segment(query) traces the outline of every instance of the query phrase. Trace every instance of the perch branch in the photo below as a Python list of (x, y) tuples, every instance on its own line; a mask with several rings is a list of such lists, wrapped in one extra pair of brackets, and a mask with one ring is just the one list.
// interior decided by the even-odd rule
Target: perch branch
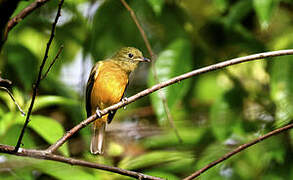
[(35, 99), (37, 94), (37, 90), (39, 86), (41, 80), (42, 72), (43, 69), (45, 64), (48, 57), (49, 50), (54, 37), (56, 25), (61, 14), (61, 8), (63, 4), (64, 0), (60, 0), (58, 7), (57, 13), (53, 24), (52, 25), (51, 34), (49, 39), (47, 45), (43, 59), (41, 64), (39, 70), (38, 76), (36, 82), (33, 87), (33, 93), (32, 98), (28, 111), (25, 122), (23, 126), (22, 130), (19, 137), (14, 151), (17, 152), (21, 144), (24, 133), (27, 126), (29, 122), (30, 115), (31, 115), (34, 104)]
[(293, 123), (291, 124), (290, 124), (281, 128), (279, 128), (268, 133), (248, 143), (238, 146), (237, 148), (230, 152), (226, 154), (217, 160), (210, 163), (201, 169), (195, 172), (189, 176), (183, 179), (185, 180), (189, 180), (193, 179), (197, 177), (209, 169), (215, 166), (223, 161), (240, 152), (251, 146), (264, 140), (272, 136), (276, 135), (280, 133), (288, 130), (292, 128), (293, 128)]
[(13, 146), (3, 145), (0, 144), (0, 153), (13, 154), (13, 155), (29, 157), (38, 159), (42, 159), (56, 161), (72, 165), (76, 165), (86, 167), (98, 169), (116, 173), (127, 176), (132, 177), (139, 179), (154, 180), (163, 180), (160, 178), (151, 176), (136, 172), (123, 169), (115, 167), (89, 162), (82, 160), (71, 158), (53, 154), (49, 154), (41, 150), (28, 149), (20, 148), (16, 153)]
[(36, 9), (40, 7), (45, 4), (45, 3), (49, 1), (50, 0), (36, 0), (36, 1), (32, 3), (24, 9), (18, 14), (10, 20), (9, 21), (7, 25), (7, 33), (16, 25), (20, 22), (27, 16), (31, 13)]
[[(135, 13), (125, 0), (121, 0), (121, 2), (124, 6), (130, 13), (131, 17), (135, 23), (142, 37), (150, 55), (152, 60), (151, 63), (152, 70), (155, 82), (156, 82), (158, 85), (159, 81), (157, 73), (155, 66), (156, 57), (152, 50), (151, 46), (147, 37), (137, 18)], [(171, 114), (170, 110), (168, 106), (168, 102), (166, 97), (165, 94), (161, 93), (161, 91), (159, 91), (159, 96), (163, 104), (164, 109), (167, 116), (167, 118), (176, 135), (180, 142), (182, 142), (182, 138), (181, 138), (177, 129), (174, 123), (174, 120)]]
[[(118, 103), (100, 111), (100, 115), (102, 116), (114, 110), (118, 109), (127, 105), (147, 95), (167, 86), (171, 85), (186, 79), (197, 75), (224, 68), (225, 67), (249, 61), (261, 59), (271, 57), (289, 55), (293, 55), (293, 49), (288, 50), (283, 50), (267, 52), (255, 54), (243, 57), (236, 58), (215, 64), (198, 69), (178, 76), (163, 82), (155, 85), (136, 94), (128, 98), (127, 97), (127, 101), (121, 101)], [(94, 114), (71, 129), (65, 133), (63, 137), (62, 137), (54, 144), (49, 147), (46, 151), (51, 153), (57, 150), (61, 146), (74, 134), (98, 118), (99, 118), (97, 114)]]

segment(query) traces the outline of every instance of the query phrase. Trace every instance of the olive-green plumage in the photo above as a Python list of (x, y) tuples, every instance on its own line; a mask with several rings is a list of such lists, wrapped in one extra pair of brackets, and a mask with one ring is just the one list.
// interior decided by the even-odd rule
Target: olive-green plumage
[[(96, 113), (97, 110), (101, 110), (119, 102), (122, 98), (128, 84), (128, 79), (131, 72), (133, 72), (140, 62), (149, 62), (148, 58), (144, 58), (142, 54), (138, 49), (131, 47), (126, 47), (119, 50), (112, 58), (97, 62), (92, 69), (87, 83), (86, 94), (86, 109), (88, 117)], [(92, 137), (90, 150), (92, 154), (103, 154), (103, 142), (106, 124), (111, 122), (116, 112), (115, 111), (96, 120), (93, 125), (94, 133)]]

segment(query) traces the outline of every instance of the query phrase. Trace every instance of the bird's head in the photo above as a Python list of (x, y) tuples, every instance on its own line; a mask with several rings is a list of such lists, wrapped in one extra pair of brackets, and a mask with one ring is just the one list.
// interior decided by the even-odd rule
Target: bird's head
[(137, 66), (140, 62), (149, 62), (151, 61), (147, 58), (143, 57), (143, 55), (141, 51), (133, 47), (126, 47), (122, 48), (114, 55), (112, 59), (114, 60), (122, 66), (122, 68), (130, 72), (132, 72)]

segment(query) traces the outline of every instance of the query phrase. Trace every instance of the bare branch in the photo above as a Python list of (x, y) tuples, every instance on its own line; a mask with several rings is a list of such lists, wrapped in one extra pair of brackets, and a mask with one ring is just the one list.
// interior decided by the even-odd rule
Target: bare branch
[(16, 25), (21, 21), (27, 16), (31, 13), (36, 9), (40, 7), (45, 4), (45, 3), (49, 1), (50, 0), (36, 0), (36, 1), (32, 3), (24, 9), (18, 14), (9, 21), (7, 25), (7, 33)]
[(47, 77), (48, 74), (54, 64), (59, 57), (59, 56), (61, 53), (64, 47), (62, 44), (58, 51), (55, 57), (49, 66), (46, 72), (41, 78), (41, 80), (42, 80)]
[(19, 156), (32, 157), (30, 158), (42, 159), (51, 160), (61, 162), (72, 165), (76, 165), (86, 167), (98, 169), (107, 171), (127, 176), (132, 177), (139, 179), (140, 178), (148, 180), (163, 180), (160, 178), (151, 176), (136, 172), (123, 169), (116, 167), (109, 166), (95, 163), (89, 162), (82, 160), (72, 158), (68, 158), (63, 156), (51, 154), (49, 154), (41, 150), (27, 149), (20, 148), (17, 152), (14, 151), (14, 147), (13, 146), (3, 145), (0, 144), (0, 153), (4, 153), (11, 154)]
[(209, 169), (224, 161), (234, 155), (235, 155), (240, 152), (251, 146), (264, 140), (270, 137), (278, 134), (293, 128), (293, 123), (290, 124), (281, 128), (279, 128), (268, 133), (248, 143), (238, 146), (237, 148), (230, 152), (226, 154), (217, 160), (210, 163), (208, 165), (192, 174), (184, 179), (185, 180), (189, 180), (193, 179), (197, 177)]
[(26, 115), (25, 112), (24, 112), (16, 101), (13, 95), (10, 91), (8, 91), (10, 90), (5, 87), (1, 87), (0, 85), (0, 89), (2, 89), (6, 91), (9, 95), (13, 101), (15, 105), (16, 105), (18, 109), (21, 113), (24, 117)]
[[(283, 50), (267, 52), (255, 54), (243, 57), (236, 58), (215, 64), (195, 70), (178, 76), (161, 83), (155, 85), (136, 94), (128, 98), (127, 101), (121, 101), (118, 103), (100, 111), (100, 115), (102, 116), (114, 110), (118, 109), (127, 105), (147, 95), (167, 86), (171, 85), (194, 76), (224, 68), (225, 67), (233, 65), (250, 61), (271, 57), (289, 55), (293, 55), (293, 49), (288, 50)], [(74, 127), (70, 130), (66, 132), (64, 136), (60, 138), (57, 142), (49, 147), (46, 151), (51, 153), (57, 150), (61, 146), (74, 134), (98, 118), (97, 114), (94, 114)]]
[[(0, 77), (0, 86), (8, 88), (12, 85), (12, 82), (10, 80), (1, 78), (1, 76)], [(1, 75), (1, 71), (0, 74)]]
[[(130, 12), (131, 16), (137, 27), (142, 37), (150, 55), (152, 60), (151, 63), (152, 70), (155, 82), (155, 83), (159, 83), (159, 81), (157, 73), (155, 66), (156, 57), (152, 50), (151, 46), (146, 35), (137, 18), (134, 11), (132, 9), (127, 3), (125, 0), (121, 0), (122, 3), (126, 9)], [(162, 102), (168, 120), (176, 135), (180, 142), (182, 142), (182, 138), (181, 138), (177, 129), (174, 123), (174, 120), (171, 114), (170, 110), (168, 106), (168, 102), (166, 97), (165, 94), (161, 93), (161, 91), (159, 91), (159, 96)]]
[(41, 64), (36, 82), (34, 85), (33, 89), (33, 93), (31, 103), (29, 107), (25, 122), (23, 126), (22, 130), (19, 137), (14, 151), (17, 152), (21, 144), (22, 139), (26, 128), (29, 122), (30, 115), (31, 115), (34, 104), (35, 99), (37, 94), (37, 90), (41, 80), (42, 72), (43, 69), (47, 59), (51, 44), (53, 40), (55, 32), (56, 25), (61, 14), (61, 8), (63, 4), (64, 0), (60, 0), (58, 7), (58, 10), (53, 24), (52, 25), (51, 34), (49, 39), (47, 45), (43, 59)]

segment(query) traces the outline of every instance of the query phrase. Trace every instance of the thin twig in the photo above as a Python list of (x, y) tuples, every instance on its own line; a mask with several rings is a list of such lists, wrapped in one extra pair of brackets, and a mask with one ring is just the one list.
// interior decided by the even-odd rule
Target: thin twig
[[(155, 66), (156, 57), (152, 50), (151, 46), (146, 35), (137, 18), (134, 11), (132, 9), (127, 3), (125, 0), (121, 0), (121, 1), (125, 8), (129, 11), (131, 16), (137, 27), (142, 37), (150, 55), (152, 60), (151, 63), (152, 70), (154, 79), (156, 84), (160, 83), (159, 82), (159, 80)], [(180, 142), (182, 142), (182, 138), (181, 138), (177, 129), (174, 123), (174, 120), (171, 114), (170, 110), (168, 106), (168, 102), (166, 96), (160, 90), (159, 92), (159, 96), (162, 102), (168, 120), (175, 133), (175, 134)]]
[(34, 85), (33, 89), (33, 93), (31, 103), (29, 107), (25, 122), (23, 126), (22, 130), (19, 137), (14, 151), (17, 152), (21, 144), (24, 133), (26, 128), (28, 124), (30, 119), (29, 119), (33, 108), (35, 99), (37, 94), (37, 90), (41, 80), (42, 72), (43, 69), (47, 59), (51, 44), (53, 40), (55, 32), (56, 25), (60, 16), (61, 16), (61, 8), (63, 4), (64, 0), (60, 0), (58, 7), (58, 10), (53, 24), (52, 25), (51, 34), (47, 44), (44, 56), (41, 64), (36, 82)]
[(20, 112), (21, 112), (22, 116), (25, 116), (26, 115), (25, 112), (24, 112), (16, 101), (13, 95), (10, 91), (8, 91), (10, 90), (5, 87), (1, 87), (0, 85), (0, 89), (2, 89), (6, 91), (9, 95), (13, 101), (14, 103), (17, 107)]
[(226, 154), (217, 160), (210, 163), (201, 169), (192, 174), (184, 179), (185, 180), (190, 180), (195, 178), (209, 169), (220, 163), (225, 160), (238, 153), (253, 145), (262, 141), (270, 137), (278, 134), (285, 131), (290, 129), (293, 128), (293, 123), (290, 124), (281, 128), (279, 128), (268, 133), (250, 142), (239, 146), (235, 149), (232, 151)]
[(6, 30), (7, 33), (16, 25), (21, 21), (27, 16), (31, 13), (36, 9), (40, 7), (45, 4), (45, 3), (49, 1), (50, 0), (36, 0), (36, 1), (32, 3), (24, 9), (18, 14), (10, 20), (9, 21), (7, 25)]
[[(155, 85), (136, 94), (128, 98), (127, 101), (121, 101), (111, 106), (100, 111), (100, 117), (114, 110), (118, 109), (127, 105), (147, 95), (167, 86), (171, 85), (194, 76), (224, 68), (225, 67), (249, 61), (257, 60), (271, 57), (289, 55), (293, 55), (293, 48), (288, 50), (283, 50), (267, 52), (255, 54), (243, 57), (236, 58), (215, 64), (195, 70), (175, 77), (161, 83)], [(51, 153), (55, 151), (61, 146), (74, 134), (98, 118), (99, 118), (96, 113), (85, 120), (81, 122), (70, 130), (65, 133), (64, 136), (60, 138), (57, 142), (49, 147), (46, 151), (49, 153)]]
[[(8, 88), (12, 85), (12, 82), (10, 80), (1, 78), (1, 76), (0, 77), (0, 86)], [(0, 74), (1, 75), (1, 71)]]
[(49, 66), (46, 72), (41, 78), (41, 80), (45, 79), (47, 76), (52, 67), (56, 61), (59, 57), (59, 56), (61, 53), (64, 47), (65, 46), (61, 45), (55, 57)]
[(123, 175), (136, 178), (143, 177), (143, 179), (154, 180), (163, 180), (160, 178), (151, 176), (136, 172), (119, 168), (95, 163), (77, 159), (65, 157), (63, 156), (53, 154), (49, 154), (41, 150), (27, 149), (21, 148), (16, 152), (14, 152), (14, 148), (13, 146), (3, 145), (0, 144), (0, 153), (4, 153), (11, 154), (19, 156), (31, 157), (32, 158), (50, 160), (56, 161), (72, 165), (76, 165), (86, 167), (98, 169), (107, 171)]

